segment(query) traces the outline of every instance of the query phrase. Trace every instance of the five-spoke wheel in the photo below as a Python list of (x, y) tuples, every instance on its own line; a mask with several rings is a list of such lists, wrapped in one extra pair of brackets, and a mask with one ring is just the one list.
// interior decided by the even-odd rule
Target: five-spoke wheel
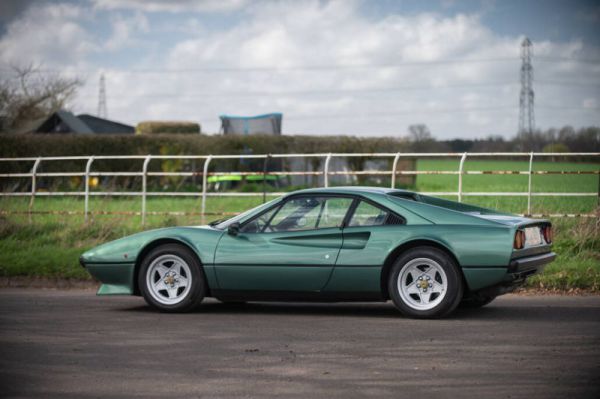
[(451, 257), (444, 252), (434, 247), (419, 247), (408, 250), (399, 256), (392, 268), (388, 282), (388, 291), (396, 307), (404, 314), (412, 317), (423, 318), (432, 318), (441, 317), (455, 309), (462, 297), (463, 287), (457, 266)]
[(146, 274), (146, 283), (149, 288), (149, 292), (155, 300), (163, 304), (168, 305), (175, 304), (185, 297), (189, 291), (193, 280), (189, 265), (182, 259), (175, 255), (167, 254), (158, 257), (152, 261)]
[(138, 277), (138, 282), (141, 293), (147, 302), (158, 309), (166, 311), (181, 312), (191, 310), (202, 301), (206, 291), (205, 286), (205, 281), (201, 266), (195, 255), (185, 246), (177, 244), (165, 244), (154, 249), (143, 259)]
[(403, 301), (409, 304), (415, 309), (424, 310), (428, 310), (433, 308), (441, 302), (445, 296), (447, 291), (447, 277), (442, 267), (435, 260), (428, 258), (415, 258), (407, 263), (398, 277), (397, 281), (399, 293)]

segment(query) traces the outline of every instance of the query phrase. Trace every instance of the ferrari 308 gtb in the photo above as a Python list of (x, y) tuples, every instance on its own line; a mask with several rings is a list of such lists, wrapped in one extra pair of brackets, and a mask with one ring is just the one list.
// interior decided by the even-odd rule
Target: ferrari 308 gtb
[(554, 259), (556, 255), (551, 251), (552, 227), (549, 221), (526, 218), (407, 191), (370, 187), (339, 187), (302, 190), (290, 193), (229, 219), (202, 226), (164, 228), (139, 233), (104, 244), (85, 252), (80, 259), (82, 265), (100, 282), (99, 295), (123, 294), (143, 296), (149, 305), (162, 311), (183, 312), (196, 308), (206, 296), (225, 302), (268, 301), (391, 301), (403, 315), (419, 318), (435, 318), (449, 314), (460, 304), (476, 307), (485, 305), (501, 294), (511, 291)]

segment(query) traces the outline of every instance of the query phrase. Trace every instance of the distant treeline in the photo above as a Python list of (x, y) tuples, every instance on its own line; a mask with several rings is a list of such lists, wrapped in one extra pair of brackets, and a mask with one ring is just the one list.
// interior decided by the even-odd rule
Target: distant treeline
[(287, 135), (277, 136), (250, 135), (250, 136), (185, 134), (117, 135), (32, 134), (28, 135), (0, 134), (0, 157), (63, 156), (88, 155), (136, 155), (159, 154), (193, 154), (197, 155), (224, 154), (312, 153), (339, 152), (355, 153), (386, 152), (500, 152), (532, 151), (539, 152), (600, 152), (600, 127), (589, 127), (576, 130), (569, 126), (526, 134), (522, 134), (508, 140), (500, 136), (492, 136), (481, 139), (466, 139), (436, 140), (424, 125), (418, 125), (408, 137), (370, 137)]
[[(559, 129), (554, 128), (543, 131), (536, 131), (532, 134), (521, 134), (511, 139), (505, 139), (501, 136), (490, 136), (486, 138), (469, 140), (457, 139), (431, 142), (428, 151), (471, 152), (513, 152), (517, 151), (552, 152), (600, 152), (600, 127), (585, 127), (577, 130), (570, 126)], [(421, 143), (420, 149), (424, 149)]]

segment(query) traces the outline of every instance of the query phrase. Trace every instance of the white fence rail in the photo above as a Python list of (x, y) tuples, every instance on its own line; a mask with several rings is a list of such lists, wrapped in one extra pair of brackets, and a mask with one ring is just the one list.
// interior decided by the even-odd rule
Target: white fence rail
[[(48, 212), (33, 212), (33, 206), (36, 196), (84, 196), (83, 216), (87, 222), (89, 215), (89, 197), (94, 196), (137, 196), (142, 198), (141, 211), (133, 214), (140, 215), (143, 225), (148, 214), (193, 215), (206, 216), (206, 199), (210, 196), (255, 196), (282, 195), (286, 193), (275, 193), (209, 192), (207, 176), (231, 175), (256, 175), (262, 172), (208, 172), (212, 161), (232, 159), (265, 159), (264, 175), (291, 176), (322, 176), (324, 188), (329, 186), (329, 177), (337, 175), (379, 175), (391, 177), (391, 188), (395, 188), (397, 176), (436, 175), (458, 175), (457, 192), (423, 192), (427, 195), (437, 195), (456, 196), (460, 203), (466, 196), (514, 196), (527, 197), (527, 215), (532, 215), (532, 197), (596, 197), (600, 198), (600, 185), (598, 192), (532, 192), (532, 175), (582, 175), (591, 174), (600, 176), (600, 170), (586, 171), (547, 171), (533, 170), (534, 158), (546, 158), (558, 157), (565, 158), (582, 157), (600, 159), (600, 153), (563, 153), (505, 152), (471, 153), (330, 153), (296, 154), (228, 155), (201, 155), (89, 156), (0, 158), (0, 163), (6, 162), (31, 163), (30, 173), (0, 173), (0, 178), (31, 178), (31, 190), (26, 192), (0, 192), (0, 197), (23, 196), (30, 198), (28, 214)], [(510, 175), (528, 175), (528, 189), (524, 192), (467, 192), (463, 190), (463, 175), (485, 175), (487, 174)], [(183, 177), (198, 176), (202, 178), (202, 192), (148, 192), (146, 179), (150, 176), (176, 176)], [(146, 198), (156, 196), (184, 196), (201, 198), (200, 212), (147, 212), (146, 207)], [(335, 171), (329, 170), (331, 158), (348, 157), (388, 158), (393, 160), (391, 170)], [(528, 170), (507, 170), (483, 171), (465, 170), (464, 165), (468, 157), (476, 158), (507, 157), (528, 159)], [(124, 191), (90, 191), (90, 177), (142, 177), (142, 190), (138, 192)], [(270, 159), (282, 159), (284, 158), (321, 158), (325, 160), (322, 171), (267, 171), (266, 163)], [(458, 170), (398, 170), (399, 160), (404, 158), (410, 159), (421, 158), (454, 158), (459, 160)], [(41, 177), (84, 177), (84, 191), (37, 191), (37, 180)], [(152, 160), (203, 160), (202, 172), (158, 172), (148, 171), (148, 166)], [(92, 172), (93, 163), (98, 160), (143, 160), (142, 169), (138, 172)], [(55, 161), (78, 161), (86, 161), (85, 170), (80, 172), (38, 172), (40, 164)], [(542, 216), (559, 217), (598, 217), (598, 214), (551, 214)], [(63, 214), (82, 214), (76, 211), (62, 211)], [(109, 212), (95, 212), (100, 214)]]

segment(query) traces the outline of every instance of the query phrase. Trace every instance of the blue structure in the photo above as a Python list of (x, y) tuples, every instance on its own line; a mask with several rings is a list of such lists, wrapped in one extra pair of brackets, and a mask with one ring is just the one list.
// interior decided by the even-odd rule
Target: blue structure
[(256, 134), (277, 135), (281, 135), (282, 131), (282, 113), (270, 113), (256, 116), (241, 116), (221, 115), (221, 132), (225, 135), (249, 135)]

